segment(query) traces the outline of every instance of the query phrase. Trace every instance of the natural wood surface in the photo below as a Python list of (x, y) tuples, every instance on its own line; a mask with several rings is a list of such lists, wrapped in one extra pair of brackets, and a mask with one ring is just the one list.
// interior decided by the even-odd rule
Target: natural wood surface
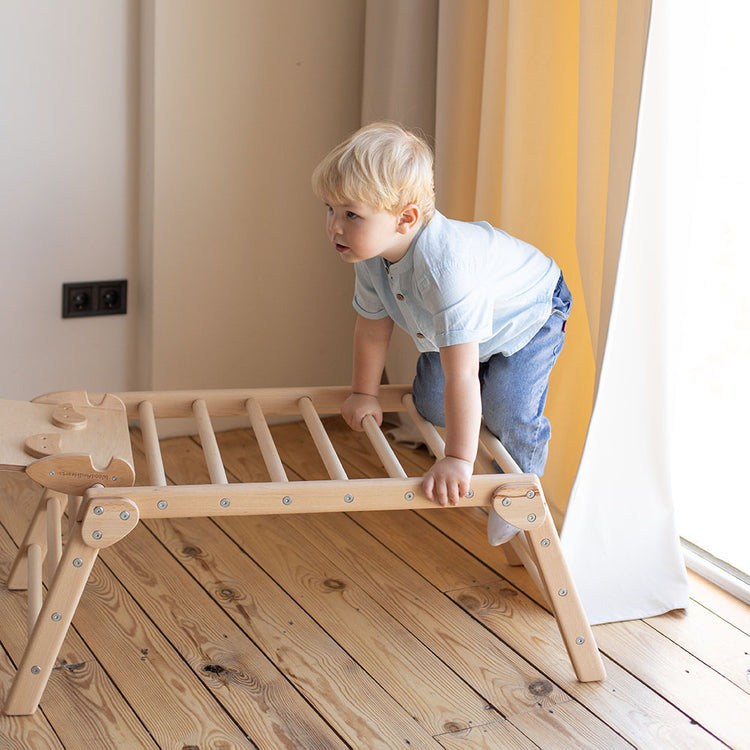
[[(544, 598), (525, 569), (508, 565), (502, 552), (486, 543), (484, 508), (470, 507), (446, 510), (340, 512), (185, 519), (161, 517), (143, 519), (123, 541), (101, 549), (40, 706), (33, 716), (0, 717), (0, 747), (5, 748), (411, 748), (674, 748), (747, 748), (750, 734), (749, 682), (750, 610), (703, 580), (691, 578), (694, 601), (687, 612), (593, 628), (604, 657), (608, 677), (601, 683), (577, 682)], [(268, 427), (281, 457), (268, 457), (272, 476), (251, 429), (219, 433), (206, 454), (198, 437), (166, 439), (156, 446), (135, 430), (133, 460), (140, 483), (149, 483), (145, 453), (158, 451), (166, 483), (210, 482), (210, 456), (221, 455), (229, 483), (278, 480), (279, 462), (289, 482), (324, 480), (329, 475), (303, 421)], [(0, 575), (4, 581), (40, 499), (40, 491), (19, 473), (0, 473)], [(26, 638), (26, 596), (1, 586), (0, 591), (0, 700), (4, 701)], [(353, 479), (388, 475), (365, 433), (354, 433), (337, 417), (322, 419), (346, 475)], [(409, 476), (418, 476), (432, 461), (425, 451), (390, 446)], [(250, 414), (240, 391), (235, 408)]]

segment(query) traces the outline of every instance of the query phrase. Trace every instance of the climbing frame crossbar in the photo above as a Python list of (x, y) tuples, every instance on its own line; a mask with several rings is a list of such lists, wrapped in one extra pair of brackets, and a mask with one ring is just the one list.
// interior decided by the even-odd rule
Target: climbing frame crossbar
[[(24, 471), (45, 489), (12, 566), (7, 587), (28, 590), (29, 639), (3, 708), (6, 714), (30, 714), (36, 710), (100, 548), (124, 541), (139, 519), (436, 508), (422, 493), (420, 477), (409, 477), (385, 435), (372, 417), (364, 419), (363, 428), (388, 477), (349, 479), (320, 417), (339, 413), (350, 390), (340, 387), (297, 388), (118, 393), (91, 400), (84, 392), (51, 393), (29, 402), (0, 401), (0, 469)], [(483, 451), (501, 466), (506, 474), (476, 472), (461, 505), (491, 508), (522, 531), (508, 545), (527, 568), (550, 603), (577, 678), (584, 682), (604, 679), (603, 664), (571, 578), (538, 478), (521, 472), (496, 438), (482, 430)], [(169, 486), (159, 440), (159, 420), (194, 418), (211, 484)], [(269, 481), (229, 484), (214, 427), (215, 418), (244, 416), (255, 433)], [(329, 476), (328, 480), (290, 482), (269, 426), (269, 418), (302, 418)], [(383, 411), (409, 414), (435, 456), (444, 456), (444, 444), (438, 430), (417, 413), (407, 386), (384, 386), (380, 398)], [(146, 485), (136, 487), (128, 422), (139, 425), (147, 467)], [(69, 518), (67, 538), (63, 545), (62, 514), (66, 508)], [(46, 557), (48, 590), (44, 596), (43, 571)]]

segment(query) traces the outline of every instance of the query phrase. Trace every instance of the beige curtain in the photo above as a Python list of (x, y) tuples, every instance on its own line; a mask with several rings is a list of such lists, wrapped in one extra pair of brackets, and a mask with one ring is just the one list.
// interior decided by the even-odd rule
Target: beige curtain
[[(565, 349), (552, 375), (547, 411), (554, 431), (543, 486), (559, 522), (565, 513), (582, 459), (598, 385), (604, 362), (628, 200), (652, 0), (421, 0), (368, 2), (363, 120), (391, 117), (431, 131), (434, 125), (438, 208), (449, 217), (466, 220), (484, 219), (538, 246), (561, 265), (574, 299)], [(573, 567), (587, 611), (595, 622), (657, 613), (650, 602), (646, 609), (600, 606), (605, 589), (619, 590), (617, 582), (588, 576), (605, 541), (574, 533)], [(409, 380), (413, 371), (414, 355), (399, 347), (387, 366), (392, 380)], [(575, 502), (582, 507), (606, 501), (610, 481), (582, 482), (588, 496)], [(632, 464), (629, 456), (621, 455), (622, 474), (610, 480), (622, 485)], [(619, 429), (614, 418), (596, 433), (600, 442)], [(621, 402), (629, 396), (614, 384), (604, 396)], [(665, 525), (671, 546), (676, 538), (672, 525)], [(387, 32), (407, 28), (417, 33), (406, 36)], [(613, 570), (608, 575), (628, 577), (629, 570)], [(673, 607), (672, 599), (660, 611)], [(642, 550), (647, 565), (649, 550)]]

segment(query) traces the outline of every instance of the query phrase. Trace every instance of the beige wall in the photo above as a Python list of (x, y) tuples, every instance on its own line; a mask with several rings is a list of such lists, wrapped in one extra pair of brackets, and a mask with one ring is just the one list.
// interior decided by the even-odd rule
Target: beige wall
[[(0, 0), (0, 81), (4, 114), (0, 122), (0, 344), (4, 354), (0, 398), (29, 398), (46, 391), (67, 388), (102, 390), (346, 383), (350, 377), (352, 269), (338, 262), (325, 240), (322, 209), (309, 189), (309, 175), (317, 159), (360, 122), (364, 0), (225, 0), (221, 3), (186, 0), (77, 1), (64, 4)], [(128, 316), (63, 321), (60, 316), (62, 282), (129, 277), (131, 297)]]
[(346, 383), (350, 376), (352, 270), (338, 262), (325, 240), (322, 208), (310, 191), (310, 173), (315, 163), (339, 138), (359, 125), (364, 3), (347, 0), (278, 0), (252, 3), (240, 0), (217, 3), (175, 1), (145, 4), (144, 23), (153, 39), (153, 67), (144, 66), (142, 76), (153, 88), (153, 112), (144, 106), (145, 129), (151, 131), (153, 148), (144, 140), (144, 181), (153, 180), (144, 194), (152, 191), (151, 240), (144, 248), (150, 261), (143, 271), (153, 280), (152, 305), (150, 348), (142, 353), (142, 362), (151, 364), (149, 388), (228, 387)]
[(138, 18), (132, 3), (121, 1), (78, 0), (64, 3), (0, 0), (0, 352), (0, 398), (28, 399), (47, 391), (64, 389), (119, 390), (134, 386), (136, 288), (132, 289), (131, 315), (62, 320), (62, 282), (133, 277), (136, 255), (137, 95), (133, 58), (137, 54)]

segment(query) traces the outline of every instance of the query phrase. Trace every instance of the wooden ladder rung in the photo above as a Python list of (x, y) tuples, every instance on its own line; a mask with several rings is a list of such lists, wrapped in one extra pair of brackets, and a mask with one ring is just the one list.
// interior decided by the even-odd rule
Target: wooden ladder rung
[(61, 495), (58, 493), (49, 492), (46, 505), (47, 545), (47, 562), (48, 580), (51, 581), (54, 576), (57, 566), (62, 555), (62, 542), (61, 527), (63, 507), (61, 500)]
[(196, 399), (191, 406), (198, 425), (199, 434), (212, 484), (229, 484), (223, 464), (208, 410), (207, 403), (202, 399)]
[(362, 423), (363, 428), (390, 478), (408, 478), (406, 474), (391, 446), (372, 415), (367, 414)]
[(333, 445), (318, 414), (312, 401), (308, 396), (304, 396), (298, 400), (298, 406), (316, 447), (322, 459), (330, 478), (337, 480), (346, 480), (348, 477), (336, 453)]
[(505, 473), (523, 473), (521, 469), (499, 439), (493, 434), (489, 430), (483, 422), (480, 428), (480, 441), (485, 447), (503, 471)]
[(43, 594), (42, 569), (42, 563), (43, 557), (41, 545), (37, 544), (32, 544), (28, 546), (27, 555), (27, 577), (28, 599), (27, 617), (28, 633), (30, 638), (42, 606)]
[(272, 482), (287, 482), (288, 478), (282, 462), (261, 407), (256, 398), (251, 398), (246, 401), (246, 409), (265, 464)]
[(425, 440), (426, 443), (437, 459), (443, 458), (445, 454), (445, 443), (435, 427), (421, 416), (414, 405), (411, 394), (405, 394), (402, 401), (407, 411)]
[(141, 431), (143, 438), (144, 450), (149, 476), (150, 484), (156, 486), (166, 486), (167, 484), (156, 423), (153, 404), (148, 400), (140, 402), (138, 409)]

